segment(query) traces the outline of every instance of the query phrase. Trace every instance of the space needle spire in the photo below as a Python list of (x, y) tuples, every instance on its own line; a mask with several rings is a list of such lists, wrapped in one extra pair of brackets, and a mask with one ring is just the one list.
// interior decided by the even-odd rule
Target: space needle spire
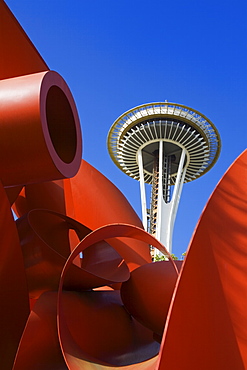
[[(216, 128), (207, 117), (195, 110), (183, 105), (165, 101), (141, 105), (126, 112), (113, 123), (108, 135), (108, 148), (111, 158), (118, 167), (129, 176), (140, 181), (140, 189), (142, 209), (143, 227), (152, 234), (172, 253), (172, 239), (173, 229), (183, 184), (196, 179), (210, 170), (218, 158), (221, 146), (220, 137)], [(151, 193), (149, 203), (147, 200), (145, 184), (151, 184)]]

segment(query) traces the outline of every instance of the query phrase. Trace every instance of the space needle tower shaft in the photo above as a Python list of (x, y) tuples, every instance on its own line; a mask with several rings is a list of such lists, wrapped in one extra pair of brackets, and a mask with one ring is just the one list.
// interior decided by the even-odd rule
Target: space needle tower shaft
[[(184, 183), (189, 182), (199, 177), (209, 170), (215, 163), (219, 155), (220, 149), (220, 138), (216, 128), (209, 119), (200, 113), (185, 106), (173, 103), (164, 102), (141, 105), (126, 112), (115, 121), (108, 134), (108, 147), (111, 157), (117, 166), (128, 175), (140, 181), (140, 187), (143, 227), (152, 234), (172, 253), (172, 237), (175, 220), (182, 189)], [(146, 184), (151, 184), (151, 195), (150, 204), (147, 204)]]
[(184, 166), (186, 155), (185, 149), (183, 148), (179, 162), (178, 170), (174, 187), (173, 192), (172, 192), (170, 180), (171, 172), (171, 165), (174, 155), (166, 155), (164, 152), (164, 143), (161, 139), (158, 143), (159, 147), (158, 151), (154, 157), (153, 166), (153, 177), (151, 193), (150, 210), (149, 214), (147, 213), (146, 200), (146, 194), (144, 180), (142, 155), (141, 148), (138, 153), (138, 162), (140, 177), (140, 186), (142, 209), (142, 216), (144, 229), (147, 230), (157, 238), (171, 253), (172, 241), (172, 236), (175, 219), (186, 172), (186, 167)]

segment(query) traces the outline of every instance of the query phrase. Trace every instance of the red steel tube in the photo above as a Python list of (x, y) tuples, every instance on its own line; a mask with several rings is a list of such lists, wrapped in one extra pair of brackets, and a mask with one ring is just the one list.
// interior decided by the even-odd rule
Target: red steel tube
[(61, 76), (53, 71), (47, 71), (0, 81), (0, 175), (3, 185), (7, 187), (71, 177), (75, 175), (79, 169), (82, 153), (82, 143), (80, 124), (75, 102), (67, 85)]

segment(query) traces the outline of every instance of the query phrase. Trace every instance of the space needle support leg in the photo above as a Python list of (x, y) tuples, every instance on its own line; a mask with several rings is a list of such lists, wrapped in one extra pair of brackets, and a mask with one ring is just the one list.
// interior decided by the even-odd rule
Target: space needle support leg
[(162, 139), (159, 143), (159, 168), (158, 191), (158, 197), (157, 216), (157, 222), (156, 233), (156, 237), (160, 242), (161, 238), (162, 218), (162, 213), (163, 193), (163, 169), (164, 165), (163, 160), (163, 143)]
[(183, 168), (185, 159), (186, 153), (185, 149), (183, 149), (181, 155), (179, 166), (178, 170), (177, 177), (173, 194), (172, 198), (173, 206), (173, 210), (174, 218), (173, 223), (174, 223), (177, 210), (180, 199), (185, 177), (186, 172), (186, 168)]
[(143, 150), (139, 149), (137, 155), (139, 171), (140, 181), (140, 188), (141, 200), (142, 216), (143, 226), (145, 231), (147, 231), (147, 226), (148, 228), (147, 221), (147, 212), (146, 197), (145, 186), (144, 177), (143, 164), (142, 151)]
[(176, 180), (172, 197), (172, 201), (176, 199), (179, 201), (180, 196), (183, 184), (183, 180), (185, 175), (185, 169), (183, 172), (183, 168), (185, 157), (185, 149), (183, 149), (181, 155), (178, 170)]
[(166, 247), (171, 254), (172, 252), (172, 237), (174, 225), (181, 194), (185, 176), (186, 172), (186, 168), (184, 168), (184, 163), (185, 159), (186, 151), (187, 150), (183, 149), (181, 155), (178, 170), (171, 201), (167, 205), (163, 200), (161, 209), (162, 209), (163, 230), (161, 237), (161, 241)]

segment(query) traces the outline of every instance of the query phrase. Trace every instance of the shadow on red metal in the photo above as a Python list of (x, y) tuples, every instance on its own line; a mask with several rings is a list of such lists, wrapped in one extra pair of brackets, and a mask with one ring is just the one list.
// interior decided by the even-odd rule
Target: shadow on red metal
[(0, 265), (0, 325), (1, 330), (0, 343), (0, 366), (3, 370), (12, 368), (15, 354), (24, 328), (29, 314), (29, 303), (27, 286), (23, 260), (18, 235), (8, 199), (1, 183), (0, 184)]
[(175, 286), (177, 280), (178, 274), (173, 265), (167, 261), (162, 261), (158, 262), (143, 265), (131, 272), (131, 276), (129, 280), (121, 285), (121, 295), (124, 305), (131, 314), (134, 317), (145, 326), (161, 337), (164, 329), (165, 322)]
[[(49, 211), (43, 210), (33, 210), (21, 218), (16, 221), (25, 265), (30, 298), (38, 298), (43, 292), (48, 291), (57, 290), (62, 269), (71, 252), (70, 231), (74, 230), (78, 238), (78, 244), (91, 230), (72, 219), (66, 216)], [(122, 257), (106, 242), (102, 242), (96, 245), (92, 244), (85, 252), (85, 256), (81, 259), (77, 255), (77, 261), (71, 265), (67, 278), (67, 286), (71, 289), (86, 290), (105, 285), (123, 282), (129, 278), (129, 271)]]

